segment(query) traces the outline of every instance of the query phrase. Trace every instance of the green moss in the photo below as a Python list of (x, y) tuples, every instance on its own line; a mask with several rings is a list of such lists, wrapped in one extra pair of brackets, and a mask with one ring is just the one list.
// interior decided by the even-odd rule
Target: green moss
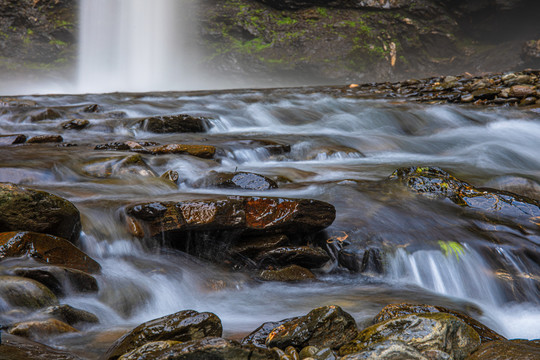
[(275, 22), (279, 25), (292, 25), (298, 22), (296, 20), (286, 16), (281, 18)]
[(322, 7), (318, 7), (317, 10), (318, 14), (324, 17), (327, 17), (328, 15), (327, 9)]
[(65, 46), (69, 45), (67, 43), (60, 40), (55, 39), (51, 39), (49, 42), (49, 44), (54, 45), (61, 46)]
[(457, 260), (459, 261), (459, 257), (460, 255), (465, 253), (465, 249), (462, 245), (457, 242), (451, 241), (438, 241), (439, 247), (440, 245), (441, 250), (447, 258), (453, 254), (455, 255)]

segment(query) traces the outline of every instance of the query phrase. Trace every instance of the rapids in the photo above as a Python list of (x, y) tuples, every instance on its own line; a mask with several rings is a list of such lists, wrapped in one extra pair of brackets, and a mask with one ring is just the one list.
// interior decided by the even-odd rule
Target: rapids
[[(122, 331), (151, 319), (185, 309), (214, 312), (222, 319), (226, 336), (241, 337), (264, 322), (304, 314), (318, 306), (336, 303), (352, 314), (362, 327), (387, 303), (406, 301), (429, 303), (462, 309), (509, 338), (540, 338), (540, 265), (538, 261), (540, 231), (536, 224), (493, 225), (450, 202), (428, 199), (384, 181), (396, 168), (413, 165), (435, 165), (472, 184), (509, 190), (540, 199), (540, 116), (537, 112), (498, 108), (482, 108), (416, 104), (385, 100), (342, 98), (322, 88), (306, 89), (247, 90), (204, 92), (125, 93), (77, 95), (24, 96), (20, 99), (37, 102), (36, 108), (54, 108), (65, 112), (98, 103), (101, 112), (85, 114), (92, 126), (80, 131), (61, 129), (60, 124), (69, 118), (31, 122), (23, 110), (8, 107), (0, 113), (0, 134), (23, 133), (27, 135), (62, 134), (64, 142), (78, 145), (61, 147), (51, 144), (30, 144), (0, 147), (0, 181), (22, 184), (66, 197), (81, 211), (84, 226), (79, 246), (103, 266), (102, 274), (97, 276), (101, 291), (94, 295), (69, 295), (60, 302), (95, 313), (101, 322), (79, 334), (46, 339), (50, 345), (65, 348), (90, 358), (98, 357)], [(232, 272), (153, 243), (141, 242), (131, 237), (118, 220), (118, 210), (127, 203), (158, 199), (206, 198), (221, 195), (261, 195), (262, 192), (195, 188), (188, 185), (212, 171), (250, 171), (281, 180), (279, 189), (263, 193), (268, 196), (314, 198), (334, 204), (338, 218), (327, 231), (329, 240), (346, 234), (349, 249), (369, 247), (384, 249), (385, 274), (372, 273), (352, 274), (331, 264), (320, 271), (318, 281), (295, 284), (256, 282), (242, 272)], [(132, 177), (101, 179), (84, 174), (81, 167), (85, 161), (123, 154), (119, 152), (93, 151), (94, 145), (124, 140), (144, 140), (165, 143), (177, 142), (215, 145), (219, 150), (214, 161), (181, 155), (143, 156), (157, 174), (173, 169), (180, 174), (180, 184), (174, 187), (156, 178)], [(205, 134), (155, 134), (128, 127), (125, 118), (182, 113), (208, 117), (214, 126)], [(261, 146), (269, 141), (292, 147), (289, 153), (274, 155)], [(0, 304), (2, 322), (19, 320), (5, 305)], [(27, 259), (0, 262), (2, 272)], [(336, 240), (327, 244), (332, 252), (345, 245)]]

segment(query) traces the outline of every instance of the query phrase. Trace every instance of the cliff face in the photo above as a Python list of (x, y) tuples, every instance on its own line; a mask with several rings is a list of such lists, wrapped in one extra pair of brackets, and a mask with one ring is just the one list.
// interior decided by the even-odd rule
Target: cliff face
[[(540, 67), (537, 42), (530, 41), (540, 39), (540, 23), (536, 17), (540, 10), (540, 3), (536, 0), (480, 0), (474, 1), (456, 0), (199, 0), (198, 8), (199, 43), (204, 53), (203, 61), (208, 72), (239, 79), (250, 76), (270, 85), (379, 81), (469, 72), (502, 71), (525, 67)], [(0, 0), (0, 80), (4, 82), (12, 79), (62, 76), (66, 78), (72, 77), (76, 58), (77, 0)], [(522, 49), (527, 40), (528, 49)]]

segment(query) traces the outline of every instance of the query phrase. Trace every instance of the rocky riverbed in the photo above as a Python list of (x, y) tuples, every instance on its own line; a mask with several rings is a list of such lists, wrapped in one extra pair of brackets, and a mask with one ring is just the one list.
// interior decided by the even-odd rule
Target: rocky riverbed
[(23, 359), (39, 356), (57, 359), (190, 359), (212, 357), (222, 359), (494, 359), (533, 359), (539, 356), (538, 310), (540, 188), (538, 146), (539, 71), (526, 71), (500, 74), (450, 76), (400, 82), (322, 87), (212, 92), (26, 96), (0, 98), (0, 320), (2, 335), (0, 358)]

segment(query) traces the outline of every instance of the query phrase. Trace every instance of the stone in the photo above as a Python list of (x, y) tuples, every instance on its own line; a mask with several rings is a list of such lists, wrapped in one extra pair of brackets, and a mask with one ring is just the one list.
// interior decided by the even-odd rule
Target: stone
[(338, 251), (338, 263), (345, 268), (354, 273), (361, 273), (382, 274), (384, 270), (383, 263), (383, 255), (380, 249), (374, 248), (363, 248), (357, 249), (355, 245), (353, 249), (346, 247)]
[(0, 298), (12, 306), (35, 310), (49, 306), (57, 305), (58, 301), (55, 295), (45, 286), (33, 280), (20, 277), (8, 276), (0, 276)]
[(85, 113), (93, 113), (100, 112), (101, 110), (99, 105), (97, 104), (90, 104), (86, 106), (85, 106), (82, 111)]
[(244, 256), (254, 259), (260, 254), (264, 252), (288, 245), (290, 245), (290, 240), (285, 234), (277, 234), (273, 235), (271, 234), (266, 236), (249, 236), (238, 239), (231, 247), (229, 251), (234, 254), (238, 254)]
[[(80, 250), (71, 243), (64, 239), (50, 235), (30, 232), (9, 232), (5, 233), (0, 233), (0, 258), (27, 256), (38, 262), (44, 263), (50, 265), (55, 265), (90, 273), (96, 273), (100, 271), (101, 267), (98, 263)], [(79, 274), (72, 276), (78, 276)]]
[(266, 346), (270, 348), (275, 347), (282, 349), (288, 346), (292, 346), (301, 348), (310, 345), (335, 349), (339, 348), (353, 339), (358, 334), (356, 324), (352, 316), (344, 311), (338, 306), (332, 305), (316, 308), (306, 315), (294, 320), (289, 321), (278, 326), (271, 331), (266, 340)]
[(157, 146), (147, 148), (150, 153), (154, 155), (173, 154), (184, 154), (202, 158), (211, 159), (215, 155), (216, 149), (214, 146), (206, 145), (176, 144), (169, 144), (165, 145)]
[(124, 354), (136, 349), (148, 342), (169, 340), (185, 342), (212, 336), (219, 337), (222, 335), (222, 327), (220, 319), (214, 313), (202, 313), (192, 310), (185, 310), (143, 323), (120, 338), (111, 346), (103, 358), (109, 360), (113, 360), (117, 359)]
[(37, 281), (48, 287), (56, 296), (64, 296), (72, 291), (86, 293), (99, 291), (97, 280), (92, 276), (82, 271), (64, 267), (50, 266), (46, 266), (44, 267), (18, 268), (12, 271), (15, 275), (32, 279)]
[(503, 341), (496, 341), (483, 343), (478, 350), (471, 355), (467, 360), (535, 360), (540, 359), (540, 341), (538, 340), (531, 341), (523, 340), (513, 340), (507, 341), (501, 340)]
[(3, 145), (11, 145), (25, 143), (27, 139), (26, 135), (20, 134), (11, 134), (9, 135), (0, 135), (0, 146)]
[(490, 341), (501, 340), (506, 340), (506, 338), (489, 328), (483, 324), (467, 315), (461, 313), (457, 311), (448, 309), (444, 307), (440, 306), (418, 304), (400, 303), (398, 304), (391, 304), (384, 307), (373, 319), (373, 324), (396, 318), (402, 316), (414, 314), (429, 313), (438, 313), (438, 312), (450, 314), (458, 318), (474, 329), (480, 336), (482, 343)]
[(276, 270), (264, 270), (259, 274), (258, 278), (265, 281), (297, 282), (307, 280), (311, 280), (316, 278), (314, 274), (309, 270), (300, 266), (296, 265), (292, 265)]
[(275, 181), (262, 175), (247, 172), (225, 173), (220, 173), (213, 171), (208, 176), (193, 185), (197, 187), (211, 187), (235, 189), (249, 190), (262, 191), (274, 189), (278, 188), (278, 187)]
[(64, 322), (54, 319), (49, 319), (45, 320), (28, 321), (15, 324), (12, 328), (8, 329), (10, 334), (29, 338), (42, 338), (59, 335), (61, 334), (78, 332), (79, 331)]
[(64, 304), (62, 305), (57, 305), (49, 307), (43, 310), (42, 314), (49, 316), (55, 319), (63, 322), (69, 325), (74, 326), (78, 324), (95, 324), (100, 322), (97, 316), (87, 311), (71, 307), (72, 306)]
[(86, 119), (75, 119), (61, 123), (61, 127), (64, 129), (71, 130), (81, 130), (89, 126), (90, 125), (90, 121)]
[(147, 131), (155, 133), (198, 133), (205, 132), (212, 126), (208, 119), (195, 117), (184, 114), (178, 114), (180, 115), (162, 116), (157, 116), (140, 120), (137, 122), (137, 126)]
[(59, 143), (63, 142), (63, 140), (62, 136), (58, 135), (39, 135), (41, 136), (36, 136), (32, 137), (25, 142), (27, 143)]
[(511, 97), (524, 98), (535, 95), (535, 87), (530, 85), (515, 85), (510, 88), (510, 92), (509, 94)]
[(141, 141), (126, 141), (124, 142), (115, 142), (104, 144), (100, 144), (95, 146), (94, 150), (117, 151), (133, 151), (145, 153), (150, 153), (150, 151), (146, 150), (145, 147), (159, 145), (155, 142)]
[(489, 100), (493, 99), (499, 94), (499, 90), (495, 89), (487, 88), (481, 88), (483, 89), (479, 89), (472, 92), (472, 96), (476, 99)]
[(460, 360), (464, 359), (480, 346), (480, 337), (475, 330), (453, 315), (442, 313), (425, 313), (421, 314), (407, 315), (385, 321), (371, 326), (361, 331), (354, 340), (339, 349), (339, 355), (343, 356), (363, 351), (372, 344), (386, 340), (401, 341), (421, 352), (429, 350), (439, 350), (447, 353), (455, 359)]
[(117, 157), (101, 158), (90, 161), (83, 165), (82, 169), (85, 174), (99, 178), (124, 177), (157, 177), (157, 175), (144, 160), (140, 154), (123, 157)]
[(7, 360), (51, 359), (58, 360), (83, 360), (80, 358), (67, 352), (55, 349), (28, 339), (6, 333), (2, 333), (2, 341), (0, 345), (0, 359)]
[(77, 240), (81, 231), (80, 213), (74, 205), (65, 199), (49, 193), (24, 187), (9, 183), (0, 183), (0, 232), (23, 230), (45, 233), (61, 237), (73, 242)]
[(527, 97), (521, 100), (519, 104), (521, 106), (526, 106), (535, 104), (537, 101), (538, 100), (534, 97), (530, 96), (531, 97)]
[(321, 268), (330, 258), (329, 254), (321, 248), (308, 246), (288, 246), (274, 249), (261, 253), (256, 259), (262, 268), (273, 266), (298, 265), (307, 268)]
[(179, 175), (177, 171), (169, 170), (160, 176), (160, 178), (168, 180), (174, 183), (175, 184), (177, 184), (179, 179)]
[(62, 115), (57, 111), (53, 109), (49, 108), (48, 109), (35, 111), (30, 114), (30, 120), (33, 122), (38, 122), (44, 120), (53, 120), (61, 117)]
[(340, 360), (405, 360), (403, 359), (412, 360), (429, 360), (424, 355), (413, 347), (401, 341), (389, 340), (383, 340), (385, 341), (376, 342), (368, 346), (362, 351), (340, 357)]
[(266, 344), (266, 340), (271, 331), (281, 325), (293, 321), (297, 320), (301, 317), (295, 317), (291, 318), (284, 319), (280, 321), (266, 322), (261, 325), (256, 329), (248, 335), (242, 339), (241, 344), (251, 344), (257, 347), (263, 348), (267, 348)]
[(153, 341), (145, 344), (119, 357), (119, 360), (131, 360), (150, 359), (154, 359), (157, 353), (160, 353), (164, 350), (168, 349), (174, 345), (183, 343), (178, 341)]

